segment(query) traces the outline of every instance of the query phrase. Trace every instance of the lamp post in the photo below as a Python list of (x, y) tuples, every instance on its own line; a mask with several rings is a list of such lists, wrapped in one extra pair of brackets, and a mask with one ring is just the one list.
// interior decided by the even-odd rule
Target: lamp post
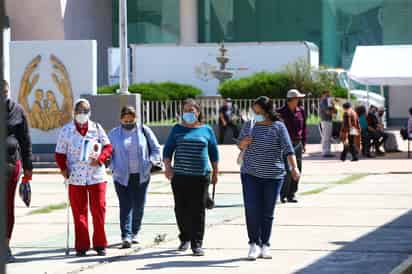
[(118, 94), (125, 95), (129, 94), (128, 87), (129, 89), (129, 81), (128, 77), (129, 72), (128, 55), (127, 27), (127, 0), (119, 0), (119, 37), (120, 59), (120, 89), (118, 90)]

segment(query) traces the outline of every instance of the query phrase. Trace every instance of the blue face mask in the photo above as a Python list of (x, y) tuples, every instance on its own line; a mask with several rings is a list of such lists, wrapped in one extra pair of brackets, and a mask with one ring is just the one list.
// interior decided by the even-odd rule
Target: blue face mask
[(265, 116), (261, 114), (256, 114), (255, 112), (254, 116), (254, 120), (257, 122), (262, 122), (266, 120)]
[(197, 117), (196, 117), (195, 113), (191, 112), (184, 112), (182, 117), (183, 121), (187, 123), (188, 124), (193, 124), (197, 121)]

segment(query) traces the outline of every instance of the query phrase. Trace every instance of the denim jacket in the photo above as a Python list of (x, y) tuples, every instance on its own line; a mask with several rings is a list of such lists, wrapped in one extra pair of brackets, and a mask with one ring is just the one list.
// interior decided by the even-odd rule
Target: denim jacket
[[(140, 182), (147, 182), (150, 178), (150, 173), (153, 161), (158, 161), (161, 157), (160, 145), (152, 130), (148, 126), (143, 125), (145, 131), (148, 138), (147, 141), (145, 135), (142, 130), (142, 126), (138, 124), (136, 132), (138, 136), (138, 147), (136, 147), (136, 153), (138, 154), (138, 158), (140, 162), (140, 169), (139, 173), (140, 177)], [(111, 166), (114, 180), (122, 185), (127, 186), (129, 180), (128, 153), (126, 148), (124, 145), (124, 140), (126, 137), (124, 133), (125, 130), (120, 126), (111, 131), (108, 136), (113, 147), (113, 152)], [(149, 150), (148, 143), (150, 146), (151, 155), (149, 155)]]

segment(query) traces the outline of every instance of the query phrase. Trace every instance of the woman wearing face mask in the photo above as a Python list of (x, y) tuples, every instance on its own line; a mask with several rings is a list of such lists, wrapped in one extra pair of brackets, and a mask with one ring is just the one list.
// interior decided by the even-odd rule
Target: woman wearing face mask
[[(208, 187), (211, 179), (211, 184), (216, 184), (218, 179), (218, 151), (216, 138), (214, 133), (210, 126), (201, 123), (201, 115), (199, 106), (193, 99), (189, 99), (184, 102), (183, 109), (182, 123), (174, 126), (165, 145), (163, 155), (166, 170), (165, 175), (171, 182), (174, 196), (175, 206), (175, 213), (180, 235), (181, 244), (178, 248), (179, 251), (186, 251), (190, 245), (194, 256), (203, 256), (204, 252), (202, 248), (205, 226), (205, 211)], [(174, 158), (174, 166), (170, 164)], [(211, 169), (209, 162), (213, 165)]]
[(293, 178), (298, 181), (300, 174), (298, 169), (293, 147), (287, 130), (284, 124), (278, 120), (277, 114), (275, 113), (272, 100), (263, 96), (255, 100), (253, 107), (255, 123), (249, 122), (245, 124), (241, 131), (240, 136), (239, 148), (244, 151), (244, 156), (241, 168), (241, 179), (242, 183), (245, 208), (246, 221), (250, 247), (248, 255), (248, 259), (255, 260), (259, 257), (266, 259), (270, 259), (269, 249), (271, 232), (274, 215), (274, 210), (276, 202), (286, 174), (286, 170), (284, 157), (287, 157)]
[(93, 238), (93, 248), (99, 256), (105, 256), (107, 244), (106, 235), (104, 226), (105, 222), (106, 204), (106, 180), (104, 164), (111, 155), (112, 151), (112, 147), (106, 133), (100, 125), (90, 120), (90, 103), (84, 99), (78, 99), (74, 105), (74, 121), (64, 126), (61, 130), (57, 141), (56, 150), (56, 161), (61, 171), (62, 176), (68, 181), (69, 187), (69, 197), (73, 215), (75, 230), (75, 244), (76, 256), (85, 256), (90, 247), (90, 243), (88, 227), (88, 203), (92, 214), (94, 231)]
[(125, 106), (121, 111), (120, 117), (121, 125), (113, 130), (109, 133), (109, 138), (113, 146), (112, 166), (113, 178), (117, 195), (119, 200), (120, 212), (120, 224), (122, 243), (122, 248), (130, 248), (133, 243), (138, 243), (138, 235), (141, 226), (149, 181), (150, 181), (150, 173), (153, 161), (160, 162), (160, 146), (156, 137), (150, 128), (143, 125), (138, 125), (136, 110), (130, 106)]

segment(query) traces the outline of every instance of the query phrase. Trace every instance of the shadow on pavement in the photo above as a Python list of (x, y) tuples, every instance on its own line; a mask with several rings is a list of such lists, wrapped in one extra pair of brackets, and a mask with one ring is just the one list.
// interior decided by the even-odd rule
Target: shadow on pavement
[[(73, 258), (74, 251), (71, 251), (72, 256), (66, 256), (65, 254), (65, 250), (64, 248), (61, 248), (57, 249), (44, 249), (34, 250), (34, 249), (29, 251), (17, 252), (14, 254), (16, 257), (16, 261), (12, 264), (17, 263), (24, 263), (36, 261), (58, 260), (64, 260), (68, 259)], [(33, 256), (38, 256), (36, 257)], [(23, 257), (28, 257), (26, 258)]]
[[(370, 161), (379, 160), (408, 160), (408, 154), (405, 150), (401, 152), (395, 152), (387, 153), (386, 152), (384, 156), (379, 156), (372, 158), (365, 158), (361, 157), (360, 160), (366, 160)], [(303, 156), (304, 161), (305, 160), (322, 160), (326, 162), (333, 160), (339, 160), (340, 162), (340, 157), (341, 151), (337, 151), (333, 153), (336, 156), (332, 158), (324, 158), (320, 152), (308, 153)], [(351, 159), (350, 153), (347, 158), (347, 161)]]
[[(134, 260), (147, 259), (170, 258), (175, 257), (179, 257), (188, 256), (188, 254), (179, 253), (174, 249), (172, 250), (166, 250), (158, 252), (154, 252), (141, 254), (123, 255), (116, 256), (112, 257), (99, 257), (93, 256), (83, 258), (78, 260), (72, 261), (69, 263), (76, 264), (88, 263), (97, 262), (122, 262)], [(140, 250), (134, 250), (134, 252), (138, 252)]]
[(295, 274), (339, 274), (343, 273), (358, 274), (367, 274), (371, 273), (378, 274), (387, 274), (409, 257), (412, 253), (412, 210), (391, 222), (384, 225), (356, 240), (351, 242), (347, 242), (337, 241), (332, 243), (343, 246), (339, 249), (308, 266), (295, 272)]

